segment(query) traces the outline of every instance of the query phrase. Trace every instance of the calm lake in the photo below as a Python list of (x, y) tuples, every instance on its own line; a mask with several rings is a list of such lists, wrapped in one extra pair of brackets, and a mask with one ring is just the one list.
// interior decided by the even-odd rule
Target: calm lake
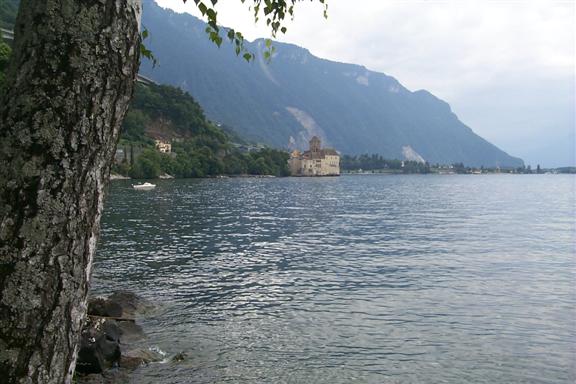
[(154, 364), (139, 370), (133, 377), (133, 383), (275, 383), (574, 383), (576, 379), (576, 326), (575, 177), (567, 175), (422, 175), (398, 176), (359, 175), (328, 178), (159, 180), (155, 191), (133, 191), (130, 181), (112, 181), (102, 224), (102, 235), (95, 263), (93, 291), (104, 294), (116, 289), (130, 289), (157, 303), (158, 310), (140, 322), (149, 336), (148, 342), (171, 355), (184, 351), (189, 356), (183, 363)]

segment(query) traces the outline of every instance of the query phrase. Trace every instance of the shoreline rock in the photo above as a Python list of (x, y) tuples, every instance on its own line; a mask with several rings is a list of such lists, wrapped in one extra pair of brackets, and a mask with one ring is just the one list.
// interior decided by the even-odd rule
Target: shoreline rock
[[(163, 361), (166, 357), (162, 352), (154, 348), (142, 346), (146, 339), (146, 335), (141, 326), (136, 323), (136, 316), (150, 312), (155, 308), (150, 302), (130, 291), (119, 291), (114, 293), (107, 298), (97, 297), (90, 298), (88, 302), (88, 314), (81, 333), (80, 347), (77, 359), (76, 372), (77, 383), (104, 384), (124, 383), (128, 381), (130, 373), (142, 366), (155, 362)], [(180, 356), (185, 357), (185, 353), (180, 353), (175, 361), (181, 361)]]

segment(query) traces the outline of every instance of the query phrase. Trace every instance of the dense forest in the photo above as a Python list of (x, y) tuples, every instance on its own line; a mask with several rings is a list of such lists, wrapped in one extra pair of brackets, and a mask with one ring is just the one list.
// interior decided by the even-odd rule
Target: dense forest
[(423, 163), (415, 161), (403, 161), (395, 159), (384, 159), (381, 155), (373, 154), (365, 154), (357, 156), (344, 155), (341, 159), (341, 169), (344, 171), (353, 171), (362, 170), (366, 171), (387, 170), (397, 173), (430, 173), (430, 165), (427, 163)]
[[(207, 120), (201, 107), (188, 93), (172, 86), (148, 84), (138, 84), (130, 109), (123, 123), (119, 149), (125, 155), (120, 155), (113, 168), (115, 172), (135, 178), (155, 178), (165, 173), (178, 178), (199, 177), (222, 175), (265, 175), (288, 176), (287, 164), (288, 154), (283, 151), (267, 148), (257, 148), (243, 145), (230, 129), (224, 129)], [(157, 151), (153, 137), (172, 142), (171, 154)]]

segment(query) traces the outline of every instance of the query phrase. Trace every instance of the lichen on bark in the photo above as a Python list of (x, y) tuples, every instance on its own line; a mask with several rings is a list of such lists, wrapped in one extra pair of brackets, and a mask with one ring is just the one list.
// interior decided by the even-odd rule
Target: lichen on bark
[(71, 380), (81, 322), (85, 314), (90, 272), (97, 239), (105, 189), (121, 123), (131, 97), (138, 66), (140, 3), (133, 0), (74, 1), (70, 0), (22, 0), (16, 25), (14, 50), (0, 104), (0, 240), (0, 378), (6, 383), (63, 383)]

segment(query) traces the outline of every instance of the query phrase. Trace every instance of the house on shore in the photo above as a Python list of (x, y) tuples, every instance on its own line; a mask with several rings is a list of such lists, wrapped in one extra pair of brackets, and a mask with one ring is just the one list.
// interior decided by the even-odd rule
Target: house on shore
[(172, 146), (170, 141), (161, 139), (156, 139), (155, 142), (155, 146), (157, 150), (163, 153), (171, 153), (171, 150)]
[(327, 148), (322, 149), (320, 139), (315, 135), (309, 142), (309, 150), (302, 153), (296, 150), (293, 151), (288, 162), (289, 169), (292, 176), (340, 176), (340, 156), (336, 150)]

